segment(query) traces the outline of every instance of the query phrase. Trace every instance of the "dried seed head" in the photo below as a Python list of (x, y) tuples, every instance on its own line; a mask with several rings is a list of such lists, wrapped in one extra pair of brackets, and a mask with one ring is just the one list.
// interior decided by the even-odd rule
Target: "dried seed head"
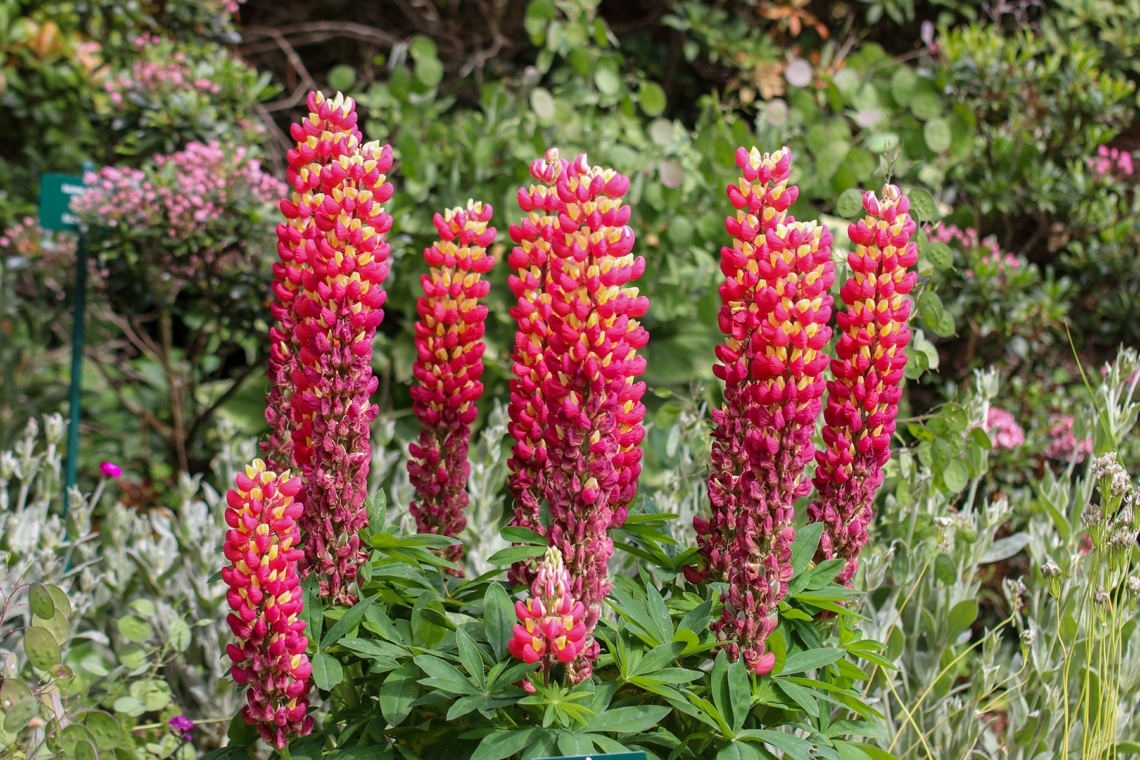
[(1027, 628), (1020, 633), (1020, 637), (1021, 645), (1025, 648), (1031, 648), (1035, 642), (1036, 636), (1036, 630), (1029, 628)]
[(1042, 574), (1047, 580), (1059, 576), (1061, 572), (1060, 568), (1056, 563), (1051, 560), (1047, 560), (1041, 567)]
[(1094, 594), (1094, 602), (1099, 606), (1107, 606), (1110, 601), (1110, 597), (1107, 591), (1103, 587)]
[(1127, 589), (1130, 594), (1136, 596), (1140, 596), (1140, 577), (1133, 576), (1127, 579)]
[(939, 516), (934, 518), (933, 519), (934, 525), (940, 528), (944, 529), (952, 527), (955, 522), (953, 518), (944, 516)]
[(1104, 519), (1104, 512), (1101, 506), (1090, 502), (1083, 510), (1080, 518), (1083, 525), (1090, 528), (1100, 525)]

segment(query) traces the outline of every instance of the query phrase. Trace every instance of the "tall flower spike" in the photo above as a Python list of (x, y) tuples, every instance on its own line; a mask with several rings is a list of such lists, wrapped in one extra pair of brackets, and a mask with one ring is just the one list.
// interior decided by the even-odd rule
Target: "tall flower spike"
[[(418, 384), (411, 390), (414, 411), (423, 429), (417, 443), (411, 444), (408, 471), (418, 499), (410, 507), (419, 532), (457, 537), (467, 525), (463, 510), (470, 501), (465, 487), (469, 473), (468, 450), (472, 424), (477, 414), (476, 403), (482, 393), (484, 333), (487, 308), (477, 302), (489, 292), (489, 282), (480, 278), (491, 270), (495, 260), (485, 252), (497, 233), (489, 224), (493, 207), (470, 200), (466, 209), (455, 208), (433, 218), (441, 240), (423, 252), (431, 273), (420, 278), (425, 295), (418, 299), (415, 338), (417, 357), (413, 370)], [(447, 559), (457, 562), (462, 559), (462, 545), (453, 545), (443, 552)]]
[(260, 445), (274, 469), (293, 468), (297, 466), (293, 456), (291, 404), (296, 357), (300, 348), (295, 337), (296, 317), (293, 308), (296, 295), (302, 288), (303, 273), (310, 270), (309, 263), (319, 232), (313, 220), (320, 195), (320, 171), (323, 166), (356, 150), (362, 141), (352, 100), (339, 95), (332, 101), (326, 100), (322, 93), (312, 92), (308, 95), (309, 116), (291, 126), (291, 134), (299, 145), (287, 152), (288, 167), (286, 177), (293, 193), (279, 204), (286, 221), (277, 226), (279, 262), (274, 263), (273, 291), (277, 300), (269, 307), (277, 324), (271, 327), (268, 368), (271, 387), (266, 399), (266, 419), (270, 426), (270, 438)]
[[(318, 572), (320, 595), (342, 605), (356, 602), (349, 587), (366, 556), (357, 533), (367, 526), (366, 493), (370, 456), (370, 424), (379, 411), (369, 400), (378, 383), (371, 370), (372, 346), (386, 296), (382, 285), (388, 273), (389, 246), (384, 237), (393, 222), (382, 206), (394, 192), (385, 175), (392, 167), (391, 147), (371, 142), (338, 156), (320, 169), (319, 184), (312, 195), (313, 223), (317, 230), (294, 302), (294, 340), (298, 347), (292, 375), (293, 389), (290, 399), (293, 457), (304, 474), (305, 488), (301, 527), (306, 532), (306, 572)], [(315, 149), (299, 146), (302, 157), (313, 153)]]
[(726, 190), (736, 213), (726, 219), (726, 229), (734, 243), (721, 249), (721, 269), (726, 279), (719, 289), (722, 305), (718, 315), (719, 327), (726, 337), (724, 344), (717, 346), (714, 374), (725, 383), (723, 406), (712, 412), (714, 424), (708, 489), (712, 508), (710, 518), (694, 517), (703, 568), (685, 567), (686, 576), (694, 583), (704, 579), (727, 580), (732, 561), (728, 548), (735, 540), (739, 519), (748, 497), (742, 481), (749, 468), (744, 440), (751, 425), (753, 337), (759, 330), (763, 316), (755, 295), (762, 286), (760, 263), (766, 232), (775, 229), (786, 220), (787, 210), (798, 196), (798, 187), (789, 185), (791, 154), (786, 147), (772, 154), (760, 154), (757, 149), (747, 150), (739, 147), (735, 158), (743, 176)]
[[(646, 344), (649, 336), (638, 320), (647, 312), (648, 300), (627, 284), (645, 271), (644, 258), (633, 256), (634, 235), (628, 224), (631, 210), (620, 201), (629, 188), (629, 179), (611, 170), (591, 166), (581, 154), (558, 176), (557, 193), (563, 206), (551, 247), (549, 344), (546, 356), (547, 377), (542, 387), (547, 410), (546, 442), (549, 460), (545, 493), (550, 515), (549, 542), (560, 549), (572, 581), (571, 594), (585, 605), (585, 631), (590, 635), (599, 617), (602, 600), (608, 592), (607, 566), (614, 547), (607, 530), (622, 525), (640, 473), (644, 383), (635, 380), (644, 370), (645, 360), (635, 352)], [(600, 647), (591, 641), (570, 668), (571, 678), (577, 681), (589, 676)]]
[(883, 478), (883, 469), (890, 457), (890, 439), (893, 434), (911, 333), (907, 326), (912, 304), (906, 296), (914, 287), (917, 275), (908, 269), (917, 262), (917, 245), (910, 240), (917, 226), (909, 214), (909, 201), (896, 186), (887, 184), (880, 199), (868, 190), (862, 201), (867, 217), (847, 229), (855, 249), (847, 258), (853, 273), (841, 289), (841, 297), (848, 308), (836, 317), (840, 334), (831, 366), (835, 379), (829, 382), (823, 432), (825, 449), (816, 454), (817, 468), (814, 480), (818, 498), (808, 507), (809, 520), (825, 525), (816, 560), (843, 558), (848, 562), (836, 580), (849, 585), (858, 565), (859, 552), (865, 544), (875, 496)]
[[(512, 377), (510, 381), (509, 431), (515, 440), (509, 464), (508, 487), (515, 502), (511, 525), (546, 533), (539, 518), (544, 496), (548, 461), (545, 437), (547, 415), (542, 386), (548, 374), (546, 359), (551, 311), (548, 289), (550, 278), (551, 243), (556, 233), (561, 204), (556, 189), (556, 182), (567, 164), (552, 147), (542, 158), (531, 163), (530, 174), (537, 184), (518, 190), (518, 204), (526, 215), (519, 225), (510, 225), (510, 235), (515, 246), (507, 260), (512, 271), (507, 280), (518, 303), (509, 312), (518, 325), (512, 357)], [(512, 567), (509, 578), (513, 584), (530, 586), (537, 568), (533, 562), (517, 562)]]
[(227, 644), (227, 653), (233, 664), (231, 674), (237, 684), (247, 686), (247, 703), (241, 714), (246, 723), (256, 726), (265, 741), (279, 749), (285, 746), (290, 735), (304, 736), (312, 732), (313, 722), (307, 714), (311, 666), (305, 654), (308, 642), (300, 616), (303, 602), (297, 566), (303, 554), (297, 520), (303, 506), (294, 499), (303, 487), (300, 478), (291, 478), (288, 470), (280, 474), (268, 470), (260, 458), (236, 476), (236, 488), (228, 490), (225, 517), (228, 527), (223, 552), (230, 565), (221, 569), (222, 578), (229, 587), (227, 598), (232, 611), (227, 620), (240, 645)]

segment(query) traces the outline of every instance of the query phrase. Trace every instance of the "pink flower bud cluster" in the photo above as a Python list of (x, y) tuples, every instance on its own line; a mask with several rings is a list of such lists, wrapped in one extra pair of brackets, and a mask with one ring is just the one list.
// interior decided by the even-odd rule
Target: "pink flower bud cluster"
[(221, 92), (221, 86), (205, 77), (196, 77), (184, 52), (174, 49), (157, 35), (143, 34), (134, 40), (135, 47), (144, 55), (132, 63), (130, 69), (107, 79), (103, 85), (113, 105), (120, 106), (127, 99), (141, 99), (145, 104), (165, 95), (193, 90), (205, 95), (213, 95)]
[[(954, 245), (964, 251), (980, 249), (985, 251), (980, 262), (983, 266), (997, 271), (999, 276), (1003, 278), (1005, 269), (1013, 270), (1021, 267), (1021, 262), (1015, 255), (1001, 250), (994, 235), (981, 240), (975, 228), (962, 229), (952, 224), (941, 224), (932, 230), (927, 228), (927, 233), (931, 241)], [(973, 269), (967, 268), (964, 273), (971, 278), (975, 276)]]
[[(476, 402), (482, 394), (485, 319), (489, 310), (478, 301), (489, 293), (490, 282), (481, 278), (495, 265), (486, 249), (495, 239), (496, 229), (488, 226), (492, 216), (492, 206), (469, 200), (466, 209), (455, 208), (433, 218), (441, 240), (423, 252), (431, 273), (420, 278), (424, 294), (417, 302), (419, 318), (415, 326), (416, 360), (413, 369), (417, 384), (411, 391), (414, 411), (423, 429), (417, 443), (411, 444), (408, 471), (418, 499), (410, 507), (419, 532), (456, 537), (466, 526), (464, 510), (469, 500), (465, 486), (471, 468), (467, 457), (472, 424), (477, 416)], [(443, 552), (447, 560), (460, 561), (463, 553), (462, 545), (453, 545)]]
[(824, 450), (816, 454), (817, 466), (814, 481), (818, 496), (808, 508), (809, 520), (825, 525), (816, 560), (841, 558), (847, 561), (836, 580), (848, 585), (857, 569), (859, 553), (867, 540), (875, 495), (883, 479), (883, 469), (890, 457), (890, 439), (893, 434), (911, 333), (907, 325), (911, 310), (909, 295), (916, 282), (917, 245), (911, 240), (917, 226), (909, 214), (910, 202), (895, 185), (885, 185), (881, 198), (869, 191), (862, 198), (867, 217), (847, 229), (855, 250), (847, 256), (852, 273), (839, 292), (848, 309), (837, 316), (839, 335), (831, 368), (835, 378), (827, 384), (828, 396), (823, 429)]
[(726, 275), (719, 321), (727, 339), (716, 351), (721, 363), (713, 370), (726, 381), (726, 403), (714, 418), (714, 467), (708, 478), (713, 515), (693, 521), (708, 572), (729, 582), (721, 618), (711, 626), (733, 657), (742, 657), (753, 673), (768, 674), (776, 660), (764, 643), (777, 624), (776, 612), (792, 574), (791, 551), (795, 500), (810, 490), (803, 473), (814, 452), (811, 440), (822, 404), (832, 299), (828, 291), (834, 282), (830, 232), (815, 223), (797, 222), (785, 213), (799, 191), (788, 185), (791, 155), (787, 147), (771, 155), (739, 148), (736, 161), (744, 176), (727, 190), (737, 214), (726, 219), (726, 229), (734, 238), (733, 246), (722, 249), (722, 269)]
[[(531, 216), (510, 231), (518, 244), (510, 260), (517, 273), (511, 284), (519, 298), (517, 313), (531, 320), (517, 335), (513, 403), (516, 422), (516, 457), (521, 450), (545, 479), (543, 493), (550, 515), (549, 543), (560, 549), (572, 581), (571, 593), (584, 604), (586, 635), (592, 632), (609, 586), (605, 579), (613, 545), (607, 531), (624, 523), (640, 474), (644, 384), (635, 380), (644, 370), (645, 360), (636, 353), (649, 339), (639, 320), (647, 312), (648, 300), (628, 284), (645, 270), (644, 258), (633, 256), (634, 235), (628, 224), (630, 209), (621, 202), (630, 180), (614, 171), (589, 165), (584, 154), (566, 163), (553, 150), (532, 166), (532, 177), (548, 187), (520, 192), (520, 207)], [(599, 646), (591, 641), (570, 669), (575, 681), (589, 676)], [(532, 385), (541, 392), (542, 413), (514, 403)], [(538, 449), (532, 445), (536, 424), (545, 429), (545, 465), (534, 460)], [(524, 504), (515, 524), (536, 525), (536, 515)], [(535, 242), (549, 240), (549, 251)]]
[(1085, 438), (1078, 441), (1073, 433), (1074, 417), (1070, 415), (1054, 416), (1051, 422), (1051, 427), (1049, 431), (1050, 440), (1045, 453), (1049, 458), (1068, 462), (1074, 460), (1078, 463), (1082, 462), (1092, 451), (1092, 438)]
[(84, 223), (94, 227), (120, 227), (140, 233), (146, 228), (163, 237), (171, 256), (164, 255), (161, 268), (179, 278), (200, 280), (205, 272), (249, 265), (240, 255), (242, 249), (231, 244), (218, 228), (232, 217), (237, 204), (271, 204), (284, 193), (284, 186), (269, 174), (262, 171), (259, 160), (250, 158), (245, 147), (223, 148), (216, 140), (206, 144), (191, 142), (181, 151), (167, 155), (157, 155), (141, 169), (106, 167), (85, 176), (87, 191), (73, 199), (71, 207)]
[(248, 686), (242, 717), (248, 724), (256, 726), (264, 740), (279, 749), (285, 746), (290, 735), (309, 735), (314, 724), (307, 714), (311, 667), (305, 652), (308, 645), (304, 621), (300, 619), (302, 599), (297, 566), (303, 554), (297, 521), (303, 506), (294, 499), (302, 488), (300, 479), (272, 472), (260, 458), (236, 476), (236, 487), (228, 491), (225, 518), (228, 527), (223, 552), (230, 565), (222, 569), (222, 578), (229, 587), (227, 599), (231, 609), (227, 623), (240, 643), (226, 646), (236, 684)]
[[(557, 229), (560, 204), (555, 184), (567, 163), (551, 148), (545, 158), (531, 163), (531, 176), (539, 184), (519, 189), (518, 204), (526, 215), (518, 225), (511, 225), (509, 231), (515, 246), (507, 260), (512, 271), (507, 280), (517, 302), (509, 311), (518, 326), (512, 358), (513, 376), (510, 381), (509, 430), (514, 440), (509, 466), (508, 487), (515, 501), (511, 524), (544, 533), (540, 514), (546, 491), (547, 452), (545, 438), (547, 412), (543, 394), (543, 384), (548, 374), (546, 361), (551, 313), (550, 280), (551, 244)], [(513, 584), (530, 586), (536, 570), (532, 563), (520, 562), (513, 565), (509, 576)]]
[[(309, 98), (310, 115), (291, 130), (299, 145), (288, 153), (293, 196), (279, 204), (287, 222), (278, 227), (280, 267), (276, 268), (279, 324), (269, 370), (275, 382), (290, 381), (291, 390), (271, 395), (270, 404), (287, 399), (293, 461), (303, 474), (305, 486), (301, 528), (306, 534), (305, 571), (318, 573), (321, 595), (343, 605), (356, 602), (350, 587), (368, 553), (361, 548), (358, 532), (367, 526), (366, 493), (370, 455), (370, 424), (379, 410), (369, 399), (379, 383), (371, 372), (372, 342), (383, 316), (389, 247), (384, 238), (393, 221), (382, 206), (394, 192), (385, 175), (392, 167), (391, 147), (359, 143), (352, 100), (339, 95), (332, 102), (313, 92)], [(281, 407), (268, 414), (279, 433), (270, 443), (280, 447)]]
[(1088, 164), (1098, 176), (1105, 177), (1109, 176), (1121, 179), (1129, 178), (1133, 173), (1134, 168), (1132, 156), (1129, 152), (1120, 150), (1116, 148), (1110, 148), (1106, 145), (1102, 145), (1098, 148), (1096, 157), (1089, 159)]
[(985, 428), (990, 434), (992, 444), (995, 449), (1013, 450), (1025, 442), (1024, 431), (1017, 423), (1012, 414), (1005, 410), (995, 407), (990, 407), (987, 413)]
[(513, 630), (513, 636), (508, 645), (511, 655), (527, 663), (541, 662), (544, 675), (548, 677), (555, 660), (566, 665), (573, 663), (583, 651), (587, 641), (586, 626), (584, 622), (585, 605), (575, 599), (571, 591), (571, 580), (558, 547), (551, 546), (547, 549), (531, 587), (531, 599), (516, 602), (515, 608), (518, 621)]

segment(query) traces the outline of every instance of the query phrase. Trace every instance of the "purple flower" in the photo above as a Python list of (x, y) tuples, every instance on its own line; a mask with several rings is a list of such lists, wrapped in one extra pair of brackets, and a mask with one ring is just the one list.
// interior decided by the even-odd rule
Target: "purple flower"
[(193, 737), (192, 732), (195, 725), (193, 721), (182, 714), (170, 719), (168, 723), (173, 733), (178, 736), (182, 741), (191, 742)]
[(121, 467), (109, 461), (103, 461), (100, 466), (100, 470), (103, 476), (114, 479), (121, 477), (122, 473)]

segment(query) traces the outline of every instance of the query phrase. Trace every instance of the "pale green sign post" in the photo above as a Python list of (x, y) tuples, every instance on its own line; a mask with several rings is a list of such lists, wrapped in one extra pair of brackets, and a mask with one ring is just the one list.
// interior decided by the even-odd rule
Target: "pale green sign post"
[[(82, 176), (55, 174), (46, 174), (41, 177), (41, 187), (39, 207), (39, 224), (44, 230), (80, 232), (77, 249), (70, 393), (68, 439), (65, 488), (69, 489), (75, 486), (77, 481), (82, 363), (84, 339), (84, 321), (87, 266), (87, 254), (85, 237), (80, 230), (78, 217), (70, 210), (71, 199), (85, 190)], [(84, 163), (83, 172), (95, 170), (93, 165)], [(65, 519), (67, 514), (69, 499), (65, 498), (63, 512)]]

